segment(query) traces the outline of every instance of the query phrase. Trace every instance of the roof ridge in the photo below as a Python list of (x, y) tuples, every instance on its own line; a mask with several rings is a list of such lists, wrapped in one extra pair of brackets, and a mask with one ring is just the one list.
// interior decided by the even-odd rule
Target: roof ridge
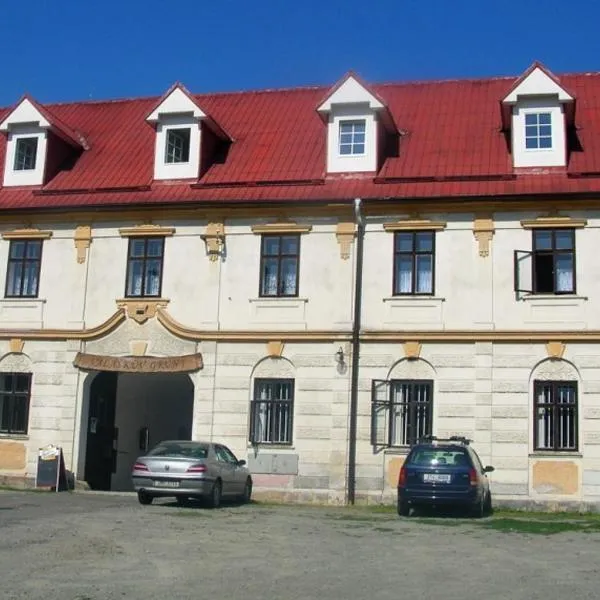
[[(442, 78), (369, 82), (369, 86), (375, 88), (398, 86), (402, 87), (454, 83), (475, 83), (502, 81), (510, 82), (516, 80), (521, 75), (498, 75), (487, 77), (469, 77), (465, 78), (457, 77), (444, 79)], [(251, 95), (294, 92), (303, 92), (327, 90), (332, 89), (330, 84), (312, 84), (307, 85), (222, 91), (208, 92), (190, 92), (193, 97), (198, 99), (245, 95)], [(39, 102), (40, 105), (48, 108), (53, 107), (81, 105), (96, 105), (151, 101), (156, 101), (162, 97), (164, 94), (147, 95), (132, 97), (97, 99), (70, 100), (55, 102)], [(600, 71), (585, 71), (583, 72), (576, 72), (554, 73), (556, 77), (578, 77), (600, 76)], [(0, 111), (10, 110), (11, 106), (0, 106)]]

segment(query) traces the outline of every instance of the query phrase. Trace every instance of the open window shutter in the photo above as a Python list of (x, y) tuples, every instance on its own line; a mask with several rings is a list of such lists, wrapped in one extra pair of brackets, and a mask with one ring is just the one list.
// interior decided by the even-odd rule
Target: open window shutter
[(381, 380), (372, 380), (372, 399), (371, 422), (371, 444), (374, 446), (389, 446), (389, 428), (390, 394), (390, 386), (389, 381)]
[(518, 294), (531, 294), (533, 291), (532, 251), (514, 250), (514, 291)]

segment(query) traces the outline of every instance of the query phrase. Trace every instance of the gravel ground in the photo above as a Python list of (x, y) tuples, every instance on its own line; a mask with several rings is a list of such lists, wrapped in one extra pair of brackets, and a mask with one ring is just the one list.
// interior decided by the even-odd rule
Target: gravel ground
[(476, 598), (522, 600), (597, 599), (600, 587), (600, 533), (564, 533), (548, 536), (497, 532), (467, 520), (424, 521), (420, 519), (399, 519), (395, 514), (373, 512), (363, 509), (253, 505), (229, 506), (214, 511), (197, 507), (182, 509), (164, 499), (147, 508), (139, 505), (135, 496), (73, 493), (0, 492), (0, 595), (1, 599), (90, 600), (159, 598), (182, 599), (216, 598), (273, 600), (420, 599), (468, 600)]

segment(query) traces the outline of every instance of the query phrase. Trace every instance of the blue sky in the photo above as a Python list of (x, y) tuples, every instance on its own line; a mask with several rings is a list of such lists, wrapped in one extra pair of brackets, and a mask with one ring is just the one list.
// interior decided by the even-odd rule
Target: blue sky
[(518, 75), (536, 58), (556, 73), (600, 70), (600, 37), (597, 33), (600, 8), (593, 0), (520, 0), (514, 3), (485, 0), (245, 0), (28, 0), (0, 0), (0, 51), (4, 72), (0, 84), (0, 107), (12, 104), (26, 91), (42, 102), (159, 95), (174, 81), (182, 81), (193, 93), (313, 85), (331, 85), (348, 70), (354, 70), (368, 82)]

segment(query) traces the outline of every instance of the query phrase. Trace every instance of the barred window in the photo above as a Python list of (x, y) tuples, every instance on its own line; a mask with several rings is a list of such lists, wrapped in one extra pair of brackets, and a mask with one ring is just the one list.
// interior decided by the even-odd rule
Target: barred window
[(421, 438), (432, 433), (433, 382), (420, 380), (394, 380), (390, 381), (373, 380), (372, 388), (371, 442), (373, 446), (397, 447), (410, 445), (415, 443)]
[(28, 429), (28, 420), (30, 399), (31, 379), (31, 374), (27, 373), (2, 373), (0, 376), (0, 433), (15, 434), (26, 434)]
[(254, 395), (251, 405), (251, 415), (250, 442), (254, 444), (292, 444), (294, 379), (256, 379), (254, 385)]
[(564, 451), (576, 451), (578, 447), (578, 420), (577, 411), (578, 407), (577, 388), (577, 383), (573, 381), (534, 381), (534, 450)]

